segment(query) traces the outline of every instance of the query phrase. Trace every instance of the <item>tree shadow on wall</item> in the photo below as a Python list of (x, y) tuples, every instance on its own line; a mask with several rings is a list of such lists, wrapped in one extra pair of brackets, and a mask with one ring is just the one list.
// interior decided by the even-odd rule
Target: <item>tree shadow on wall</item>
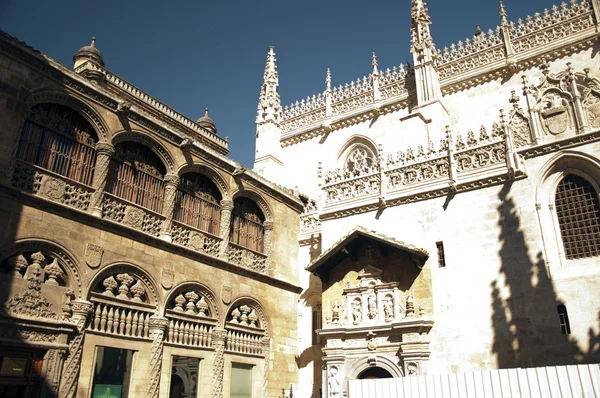
[(563, 303), (558, 298), (553, 281), (550, 277), (541, 251), (537, 252), (536, 261), (531, 261), (515, 202), (509, 194), (512, 184), (505, 184), (499, 194), (500, 204), (498, 208), (501, 246), (499, 253), (501, 264), (498, 277), (491, 283), (492, 323), (494, 332), (493, 351), (497, 356), (497, 368), (552, 366), (600, 362), (600, 336), (595, 333), (591, 326), (588, 331), (588, 341), (578, 341), (571, 335), (562, 334), (559, 322), (557, 307)]

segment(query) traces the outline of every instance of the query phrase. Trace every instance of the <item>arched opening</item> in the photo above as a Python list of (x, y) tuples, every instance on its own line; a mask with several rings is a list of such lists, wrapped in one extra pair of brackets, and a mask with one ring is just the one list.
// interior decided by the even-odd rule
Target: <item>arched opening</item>
[(115, 145), (115, 155), (111, 160), (106, 191), (109, 193), (159, 213), (162, 211), (164, 191), (164, 177), (166, 173), (166, 168), (157, 155), (145, 146), (135, 142), (125, 142)]
[(590, 182), (578, 175), (569, 174), (560, 181), (557, 187), (555, 197), (555, 207), (566, 257), (568, 259), (573, 259), (600, 256), (600, 210), (598, 194)]
[(214, 235), (218, 235), (220, 226), (220, 213), (221, 209), (220, 202), (222, 198), (221, 194), (217, 187), (211, 179), (199, 173), (187, 173), (182, 176), (178, 187), (175, 205), (174, 220), (199, 229)]
[(561, 333), (564, 334), (569, 334), (571, 333), (570, 324), (566, 307), (563, 303), (557, 306), (557, 308), (559, 319), (559, 324), (561, 329)]
[(358, 375), (357, 379), (361, 379), (363, 380), (368, 379), (372, 379), (391, 378), (393, 377), (391, 373), (390, 373), (386, 370), (380, 367), (369, 367)]
[(45, 103), (34, 106), (23, 126), (16, 157), (20, 160), (43, 168), (68, 178), (87, 185), (91, 185), (92, 181), (95, 162), (95, 146), (98, 141), (97, 135), (90, 123), (74, 110), (65, 106), (58, 104)]
[(230, 242), (257, 252), (263, 253), (264, 248), (264, 224), (265, 218), (263, 213), (257, 204), (249, 198), (241, 197), (234, 200), (234, 207), (232, 213), (232, 219), (230, 234)]

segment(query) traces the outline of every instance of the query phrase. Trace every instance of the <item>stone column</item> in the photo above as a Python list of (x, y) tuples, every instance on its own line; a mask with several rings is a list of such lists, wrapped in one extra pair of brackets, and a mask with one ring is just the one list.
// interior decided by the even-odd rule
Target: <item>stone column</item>
[(151, 316), (149, 323), (149, 332), (153, 339), (152, 345), (148, 378), (148, 388), (145, 396), (149, 398), (157, 398), (159, 395), (160, 380), (162, 361), (164, 340), (165, 334), (168, 325), (168, 321), (166, 318), (155, 316)]
[(217, 327), (213, 329), (212, 336), (212, 342), (215, 354), (213, 364), (212, 389), (212, 398), (222, 398), (223, 381), (224, 371), (224, 361), (225, 341), (227, 333), (225, 329)]
[(66, 350), (62, 349), (49, 349), (46, 353), (43, 360), (43, 369), (42, 373), (44, 381), (41, 394), (40, 396), (44, 398), (53, 398), (58, 396), (60, 382), (63, 365), (66, 354)]
[(76, 325), (77, 333), (70, 342), (68, 355), (64, 363), (59, 393), (59, 398), (74, 398), (76, 395), (76, 390), (80, 367), (84, 335), (88, 317), (93, 312), (93, 303), (82, 300), (77, 300), (72, 302), (72, 315), (71, 320)]
[(234, 202), (230, 199), (227, 198), (220, 201), (221, 208), (221, 212), (220, 225), (219, 235), (222, 240), (221, 245), (219, 251), (219, 257), (227, 259), (227, 250), (229, 241), (229, 237), (231, 224), (231, 216), (234, 205)]
[(165, 186), (163, 208), (162, 213), (165, 218), (161, 226), (160, 238), (168, 242), (171, 242), (171, 228), (175, 204), (175, 199), (179, 182), (179, 179), (176, 175), (168, 174), (164, 178)]
[(270, 371), (270, 339), (268, 336), (264, 336), (261, 341), (262, 345), (262, 354), (265, 360), (263, 374), (263, 397), (268, 398), (268, 378)]
[(567, 64), (567, 73), (570, 91), (574, 99), (573, 103), (575, 111), (576, 124), (577, 134), (581, 134), (586, 132), (590, 129), (587, 124), (587, 120), (584, 109), (582, 104), (581, 95), (579, 91), (574, 73), (570, 61)]
[(264, 235), (263, 239), (264, 253), (267, 257), (266, 262), (266, 266), (267, 270), (270, 270), (272, 265), (273, 247), (273, 228), (274, 224), (273, 221), (265, 221), (263, 225), (264, 229)]
[(97, 217), (102, 217), (102, 202), (104, 195), (109, 169), (110, 161), (115, 151), (114, 147), (110, 144), (101, 142), (96, 144), (96, 159), (92, 184), (92, 186), (95, 190), (92, 194), (88, 210), (89, 213)]

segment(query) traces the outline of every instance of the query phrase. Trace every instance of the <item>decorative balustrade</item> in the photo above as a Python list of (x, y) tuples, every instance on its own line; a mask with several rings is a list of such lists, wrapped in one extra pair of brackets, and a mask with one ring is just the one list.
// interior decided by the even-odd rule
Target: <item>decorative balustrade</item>
[(19, 160), (17, 160), (12, 179), (12, 185), (21, 190), (84, 211), (88, 208), (93, 189), (90, 187), (41, 168)]
[(545, 9), (543, 13), (536, 13), (533, 17), (529, 16), (524, 21), (519, 19), (516, 25), (512, 22), (509, 29), (512, 45), (516, 53), (526, 51), (569, 36), (594, 26), (593, 11), (588, 0), (582, 0), (580, 4), (577, 0), (570, 0), (570, 7), (567, 3), (562, 2), (560, 7), (556, 6), (552, 6), (552, 11)]
[(265, 273), (268, 272), (267, 263), (267, 256), (261, 253), (255, 252), (249, 249), (242, 247), (229, 241), (226, 253), (229, 262), (261, 273)]
[(225, 345), (227, 351), (248, 355), (263, 356), (263, 347), (262, 342), (266, 332), (262, 329), (254, 326), (245, 326), (238, 323), (227, 322), (226, 327), (227, 333)]
[(203, 252), (210, 255), (217, 256), (219, 252), (219, 249), (222, 239), (209, 233), (201, 231), (179, 222), (173, 220), (171, 228), (171, 232), (172, 242), (184, 246), (188, 247), (196, 251)]
[(172, 310), (167, 310), (166, 316), (169, 320), (168, 329), (166, 333), (166, 343), (195, 347), (212, 348), (212, 333), (215, 326), (215, 322), (207, 318), (179, 313)]
[(113, 74), (109, 71), (92, 62), (88, 61), (75, 69), (76, 74), (87, 70), (91, 70), (102, 73), (105, 77), (106, 81), (126, 92), (181, 124), (191, 129), (211, 141), (225, 148), (228, 148), (228, 142), (224, 139), (214, 134), (212, 134), (199, 127), (195, 122), (162, 103), (126, 81)]
[(325, 193), (325, 203), (329, 203), (376, 193), (378, 194), (381, 181), (379, 172), (375, 172), (362, 176), (323, 186)]
[(157, 237), (160, 235), (160, 228), (165, 218), (161, 215), (110, 194), (106, 193), (103, 202), (103, 218), (117, 222)]
[(142, 303), (121, 303), (114, 300), (106, 299), (100, 294), (96, 293), (92, 293), (91, 301), (95, 305), (88, 328), (91, 331), (134, 338), (151, 339), (149, 332), (149, 326), (150, 318), (154, 313), (154, 306)]
[(481, 169), (486, 167), (500, 164), (504, 165), (506, 161), (506, 146), (504, 140), (501, 141), (493, 142), (470, 149), (461, 151), (457, 151), (454, 156), (458, 173), (463, 172)]
[(386, 171), (385, 175), (387, 179), (387, 188), (392, 189), (419, 183), (432, 181), (437, 179), (448, 178), (449, 170), (449, 165), (448, 156), (442, 156), (429, 160), (419, 161)]

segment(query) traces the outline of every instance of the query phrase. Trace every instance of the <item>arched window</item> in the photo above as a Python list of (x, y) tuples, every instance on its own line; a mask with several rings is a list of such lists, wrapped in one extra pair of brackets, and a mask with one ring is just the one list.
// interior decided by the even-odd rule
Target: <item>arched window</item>
[(363, 146), (358, 146), (349, 153), (345, 160), (344, 168), (356, 174), (361, 174), (369, 172), (373, 166), (374, 162), (374, 157), (372, 152), (367, 148)]
[(320, 337), (317, 333), (317, 330), (322, 328), (322, 322), (321, 317), (322, 311), (321, 304), (317, 304), (316, 306), (312, 308), (312, 320), (311, 318), (312, 324), (312, 345), (316, 345), (321, 344)]
[(233, 220), (231, 225), (230, 238), (231, 242), (240, 246), (259, 252), (263, 252), (264, 223), (265, 219), (263, 213), (255, 202), (245, 197), (242, 197), (234, 200), (234, 208), (232, 212), (232, 216)]
[(178, 221), (218, 236), (220, 224), (220, 205), (221, 195), (216, 185), (207, 177), (198, 173), (187, 173), (182, 176), (178, 187), (175, 205), (174, 219)]
[(598, 195), (593, 186), (585, 179), (577, 175), (569, 174), (560, 181), (556, 190), (555, 199), (555, 206), (566, 257), (568, 259), (575, 259), (596, 256), (600, 255), (600, 209)]
[(73, 110), (58, 104), (40, 104), (33, 107), (23, 127), (17, 152), (17, 159), (33, 164), (84, 184), (91, 185), (95, 160), (95, 144), (99, 141), (93, 128), (83, 117)]
[(159, 158), (149, 148), (134, 142), (125, 142), (115, 145), (115, 154), (110, 163), (107, 185), (107, 192), (159, 213), (162, 211), (164, 188), (163, 180), (166, 170)]

